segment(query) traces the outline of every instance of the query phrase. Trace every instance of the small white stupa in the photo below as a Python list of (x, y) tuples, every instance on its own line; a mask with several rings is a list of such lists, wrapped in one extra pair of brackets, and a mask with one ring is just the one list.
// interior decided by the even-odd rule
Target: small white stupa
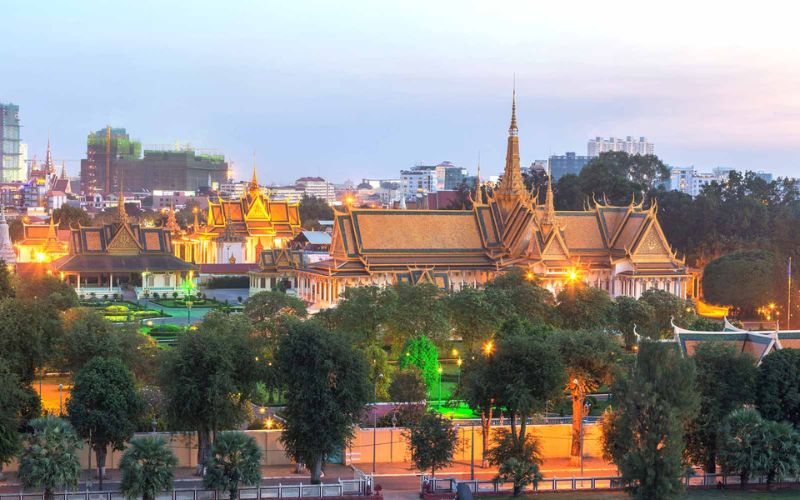
[(12, 264), (16, 263), (16, 257), (10, 237), (9, 232), (9, 227), (5, 217), (3, 206), (0, 203), (0, 258), (7, 264)]

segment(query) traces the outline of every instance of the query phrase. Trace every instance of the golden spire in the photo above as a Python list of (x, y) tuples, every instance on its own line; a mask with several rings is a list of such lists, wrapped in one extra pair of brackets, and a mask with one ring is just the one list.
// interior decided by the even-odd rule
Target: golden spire
[(251, 196), (255, 196), (260, 193), (260, 189), (257, 177), (256, 168), (256, 157), (254, 151), (253, 156), (253, 167), (252, 178), (250, 184), (249, 189)]
[(546, 194), (545, 207), (545, 211), (543, 219), (544, 224), (555, 224), (555, 217), (554, 198), (552, 186), (552, 178), (548, 173), (548, 185)]
[(171, 198), (170, 202), (170, 206), (167, 219), (165, 224), (165, 228), (172, 233), (178, 233), (180, 230), (180, 226), (177, 222), (174, 209), (173, 201)]
[(124, 224), (127, 223), (127, 214), (125, 210), (125, 200), (123, 186), (123, 172), (124, 171), (120, 170), (119, 181), (119, 195), (117, 209), (118, 207), (118, 217), (120, 222)]
[(517, 127), (516, 118), (515, 87), (512, 96), (512, 114), (507, 147), (506, 162), (502, 179), (498, 188), (498, 193), (504, 195), (511, 195), (524, 196), (527, 194), (521, 172), (520, 164), (518, 131)]
[(195, 233), (199, 232), (199, 228), (200, 228), (198, 217), (199, 210), (198, 206), (193, 208), (194, 219), (193, 224), (193, 228)]
[(63, 160), (62, 163), (61, 170), (60, 179), (67, 179), (65, 162)]
[(480, 152), (479, 154), (476, 175), (476, 187), (475, 204), (483, 204), (482, 187), (480, 169)]
[(51, 213), (51, 218), (50, 216), (49, 224), (47, 240), (57, 240), (57, 234), (55, 226), (55, 221), (53, 213)]
[(46, 157), (44, 168), (45, 174), (52, 174), (55, 170), (53, 165), (51, 148), (51, 144), (50, 135), (48, 131), (48, 137)]

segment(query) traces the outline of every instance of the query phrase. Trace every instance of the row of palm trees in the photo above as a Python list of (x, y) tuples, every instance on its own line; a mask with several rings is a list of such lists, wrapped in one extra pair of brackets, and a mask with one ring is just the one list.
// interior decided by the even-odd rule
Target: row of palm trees
[[(19, 454), (19, 478), (24, 488), (43, 489), (45, 500), (52, 500), (55, 490), (77, 490), (81, 469), (78, 451), (83, 445), (72, 426), (67, 420), (51, 416), (47, 416), (30, 421), (32, 432), (26, 435), (24, 445)], [(132, 438), (120, 461), (121, 489), (127, 498), (141, 498), (145, 500), (154, 500), (158, 493), (172, 490), (177, 459), (164, 439), (154, 436)], [(231, 500), (237, 499), (240, 486), (258, 485), (261, 477), (261, 451), (252, 437), (236, 430), (219, 433), (211, 448), (203, 483), (205, 488), (229, 493)]]

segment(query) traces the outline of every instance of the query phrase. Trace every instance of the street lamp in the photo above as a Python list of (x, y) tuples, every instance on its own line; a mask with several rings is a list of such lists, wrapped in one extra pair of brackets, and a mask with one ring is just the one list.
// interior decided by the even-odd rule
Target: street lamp
[(193, 303), (192, 301), (186, 301), (185, 304), (187, 308), (187, 328), (188, 328), (191, 322), (191, 310)]
[(377, 386), (378, 380), (383, 379), (383, 373), (378, 373), (375, 380), (373, 388), (373, 406), (372, 410), (373, 418), (373, 457), (372, 472), (374, 477), (376, 471), (376, 459), (377, 419)]
[(457, 359), (458, 375), (458, 386), (460, 386), (461, 371), (462, 363), (463, 365), (463, 361), (460, 357)]
[(59, 412), (60, 416), (63, 416), (63, 388), (64, 388), (63, 384), (59, 384), (58, 386), (59, 394)]
[(441, 410), (442, 394), (441, 396), (442, 382), (442, 377), (443, 369), (440, 365), (437, 370), (439, 376), (438, 399), (438, 405)]

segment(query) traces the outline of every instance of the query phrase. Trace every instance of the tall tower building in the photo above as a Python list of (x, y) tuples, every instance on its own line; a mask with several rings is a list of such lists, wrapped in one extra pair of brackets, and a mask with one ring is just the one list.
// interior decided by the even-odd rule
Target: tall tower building
[(105, 128), (89, 134), (87, 140), (87, 158), (81, 161), (81, 189), (83, 193), (88, 194), (100, 192), (106, 194), (118, 191), (118, 179), (117, 164), (118, 160), (139, 160), (142, 147), (140, 142), (131, 140), (125, 128), (114, 128), (108, 126)]
[(19, 180), (24, 180), (26, 172), (24, 159), (20, 150), (20, 131), (19, 106), (10, 103), (6, 104), (0, 103), (0, 181), (5, 182), (9, 182)]

